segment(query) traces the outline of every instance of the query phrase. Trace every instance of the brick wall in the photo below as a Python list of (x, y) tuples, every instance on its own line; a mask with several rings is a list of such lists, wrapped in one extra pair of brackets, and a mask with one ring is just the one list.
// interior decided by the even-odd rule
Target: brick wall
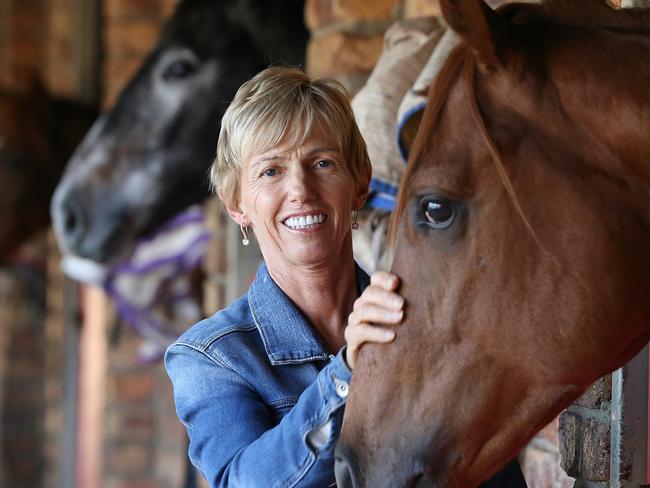
[[(61, 431), (61, 393), (60, 360), (62, 356), (61, 323), (46, 323), (46, 288), (49, 276), (44, 256), (48, 254), (48, 240), (43, 232), (34, 238), (21, 249), (15, 264), (0, 270), (0, 487), (20, 487), (59, 486), (57, 469), (60, 459), (59, 443)], [(1, 0), (0, 5), (0, 85), (19, 91), (35, 76), (46, 79), (45, 66), (48, 44), (54, 37), (50, 35), (51, 14), (56, 10), (45, 0), (22, 1), (14, 0)], [(57, 86), (62, 86), (66, 70), (61, 66)]]
[(4, 20), (3, 49), (4, 64), (1, 77), (3, 84), (11, 86), (23, 86), (34, 73), (38, 73), (44, 58), (43, 49), (47, 40), (46, 34), (47, 14), (47, 0), (33, 0), (28, 2), (12, 1), (4, 0), (2, 10), (6, 16)]
[(8, 267), (0, 271), (0, 333), (2, 337), (0, 391), (0, 486), (11, 487), (41, 487), (45, 474), (45, 448), (44, 444), (45, 422), (45, 355), (48, 350), (44, 341), (45, 297), (46, 278), (41, 258), (45, 253), (43, 239), (28, 244), (23, 251), (23, 263)]
[(568, 474), (579, 480), (578, 484), (588, 482), (594, 487), (599, 486), (605, 487), (609, 485), (610, 475), (610, 410), (612, 386), (611, 375), (607, 375), (596, 382), (592, 387), (560, 416), (562, 465)]
[(307, 50), (307, 68), (311, 76), (317, 77), (326, 76), (339, 79), (353, 95), (362, 87), (381, 53), (383, 46), (383, 34), (395, 19), (439, 15), (439, 8), (437, 0), (307, 0), (305, 18), (312, 37)]

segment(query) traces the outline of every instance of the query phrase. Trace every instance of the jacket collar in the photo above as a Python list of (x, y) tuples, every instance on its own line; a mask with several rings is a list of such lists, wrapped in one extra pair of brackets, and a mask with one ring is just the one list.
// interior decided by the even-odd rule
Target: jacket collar
[[(258, 270), (256, 277), (248, 292), (248, 302), (256, 325), (260, 333), (265, 349), (272, 365), (293, 364), (316, 360), (329, 359), (329, 354), (317, 336), (311, 325), (290, 299), (273, 280), (268, 271), (266, 264), (262, 264)], [(368, 276), (355, 262), (355, 268), (357, 280), (357, 290), (359, 294), (368, 286), (370, 281)]]

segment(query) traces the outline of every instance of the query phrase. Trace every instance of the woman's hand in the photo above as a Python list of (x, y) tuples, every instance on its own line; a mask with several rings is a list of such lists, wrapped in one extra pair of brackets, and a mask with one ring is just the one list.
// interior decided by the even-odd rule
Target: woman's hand
[(403, 317), (404, 299), (395, 292), (399, 284), (399, 279), (394, 275), (386, 272), (378, 271), (372, 275), (370, 284), (355, 302), (353, 310), (348, 319), (348, 325), (345, 331), (345, 337), (347, 345), (346, 361), (350, 369), (354, 369), (359, 349), (365, 342), (384, 343), (391, 342), (395, 336), (395, 331), (372, 324), (393, 325), (400, 323)]

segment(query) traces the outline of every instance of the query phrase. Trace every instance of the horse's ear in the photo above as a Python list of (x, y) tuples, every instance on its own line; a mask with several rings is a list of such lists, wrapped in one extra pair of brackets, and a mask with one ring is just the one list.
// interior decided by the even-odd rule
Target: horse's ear
[(479, 62), (489, 68), (501, 67), (503, 63), (499, 51), (507, 26), (495, 11), (482, 0), (441, 0), (440, 3), (443, 15), (448, 25), (466, 41), (479, 58)]

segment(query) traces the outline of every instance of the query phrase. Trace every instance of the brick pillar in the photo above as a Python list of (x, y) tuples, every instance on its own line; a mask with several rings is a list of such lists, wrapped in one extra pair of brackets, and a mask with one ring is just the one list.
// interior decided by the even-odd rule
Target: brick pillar
[(9, 27), (6, 36), (5, 54), (7, 65), (6, 80), (13, 86), (23, 86), (30, 80), (33, 75), (38, 73), (40, 67), (45, 60), (43, 50), (47, 41), (47, 0), (32, 0), (27, 2), (16, 0), (6, 1), (5, 9), (9, 15), (7, 20)]
[(207, 221), (214, 237), (207, 249), (207, 253), (204, 265), (205, 279), (203, 284), (204, 298), (203, 302), (204, 316), (210, 316), (225, 306), (226, 306), (227, 266), (228, 261), (226, 231), (229, 219), (225, 212), (220, 208), (220, 204), (217, 198), (211, 198), (205, 205)]
[(35, 487), (42, 486), (45, 470), (44, 434), (45, 428), (45, 396), (44, 379), (46, 346), (44, 339), (46, 265), (39, 258), (45, 254), (45, 244), (42, 236), (23, 249), (23, 263), (8, 267), (0, 271), (0, 331), (3, 347), (2, 375), (0, 385), (0, 431), (2, 435), (0, 445), (0, 486)]
[(174, 488), (183, 486), (186, 444), (184, 430), (175, 415), (170, 382), (160, 362), (145, 365), (139, 361), (137, 351), (142, 339), (129, 327), (123, 324), (119, 328), (119, 340), (111, 346), (108, 357), (107, 386), (105, 409), (104, 458), (104, 484), (105, 488), (148, 487)]
[(62, 437), (64, 426), (64, 415), (63, 411), (64, 397), (64, 384), (63, 373), (65, 365), (65, 315), (64, 276), (60, 267), (60, 256), (53, 233), (49, 231), (47, 238), (47, 284), (46, 297), (47, 315), (45, 321), (44, 339), (46, 346), (44, 362), (45, 366), (44, 371), (45, 392), (44, 405), (46, 410), (44, 439), (46, 468), (43, 487), (54, 488), (61, 486), (62, 474), (62, 459), (63, 451)]
[(568, 474), (576, 478), (576, 486), (609, 487), (610, 471), (610, 407), (612, 386), (611, 375), (607, 375), (599, 380), (591, 387), (571, 406), (560, 416), (561, 444), (562, 465)]

